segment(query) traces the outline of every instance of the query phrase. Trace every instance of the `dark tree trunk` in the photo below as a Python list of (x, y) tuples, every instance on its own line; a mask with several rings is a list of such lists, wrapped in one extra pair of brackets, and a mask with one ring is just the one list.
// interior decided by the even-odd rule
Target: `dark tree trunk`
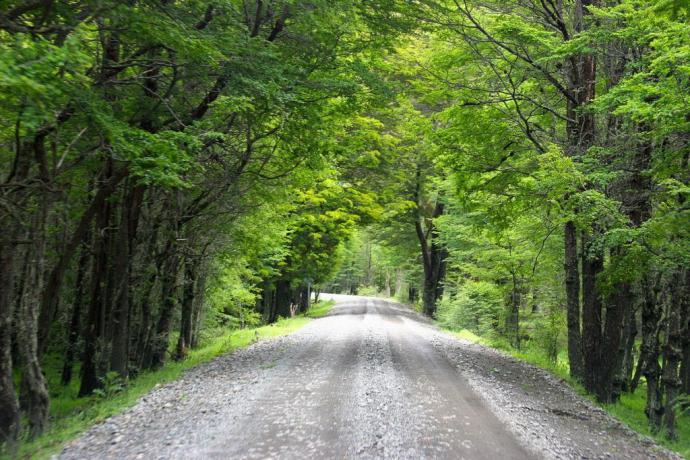
[(101, 378), (104, 373), (104, 360), (106, 352), (103, 346), (103, 333), (106, 321), (105, 290), (108, 274), (108, 258), (111, 238), (109, 228), (111, 217), (111, 204), (106, 201), (98, 211), (95, 232), (96, 237), (94, 241), (94, 255), (92, 261), (91, 286), (90, 301), (84, 333), (84, 349), (81, 372), (81, 382), (79, 395), (84, 396), (88, 395), (101, 386)]
[(428, 316), (433, 318), (436, 310), (435, 291), (437, 283), (433, 275), (429, 275), (424, 278), (423, 290), (422, 294), (423, 310), (424, 314)]
[(273, 317), (269, 320), (274, 323), (279, 317), (290, 317), (291, 290), (289, 281), (281, 279), (276, 282), (275, 297), (275, 308)]
[(683, 273), (677, 272), (673, 277), (669, 289), (668, 299), (669, 303), (666, 321), (666, 342), (663, 348), (663, 360), (664, 364), (661, 381), (665, 395), (665, 399), (663, 407), (663, 423), (666, 437), (671, 440), (677, 440), (676, 425), (676, 411), (677, 399), (681, 385), (679, 369), (682, 358), (682, 336), (683, 330), (681, 322), (684, 307), (683, 290)]
[(661, 372), (659, 361), (659, 323), (661, 316), (661, 310), (658, 300), (658, 293), (660, 289), (660, 275), (654, 285), (650, 285), (649, 278), (643, 279), (643, 287), (645, 294), (645, 299), (642, 310), (642, 341), (638, 375), (634, 382), (636, 387), (640, 374), (644, 376), (647, 384), (647, 395), (645, 412), (649, 422), (651, 431), (656, 433), (660, 428), (663, 411), (661, 387), (659, 383)]
[(48, 420), (49, 396), (46, 383), (38, 357), (38, 317), (40, 309), (40, 294), (42, 289), (45, 260), (45, 225), (48, 208), (48, 197), (46, 193), (42, 193), (39, 199), (38, 209), (32, 222), (28, 240), (34, 241), (31, 245), (27, 246), (25, 280), (18, 318), (19, 325), (18, 348), (22, 364), (21, 385), (23, 408), (27, 416), (31, 438), (44, 432)]
[(114, 294), (114, 300), (112, 315), (113, 321), (109, 328), (112, 333), (112, 349), (110, 359), (110, 369), (117, 372), (122, 377), (127, 379), (129, 375), (129, 364), (130, 326), (129, 322), (131, 313), (131, 267), (135, 241), (138, 225), (141, 202), (144, 190), (141, 186), (125, 187), (125, 194), (121, 207), (121, 218), (115, 245), (113, 282)]
[[(23, 243), (33, 245), (33, 241), (23, 241), (24, 232), (17, 216), (13, 215), (18, 209), (26, 197), (22, 187), (18, 187), (17, 193), (8, 192), (2, 197), (8, 202), (16, 207), (10, 212), (6, 212), (4, 207), (0, 208), (0, 277), (0, 443), (7, 442), (10, 449), (14, 450), (20, 431), (20, 419), (19, 404), (13, 378), (13, 351), (12, 346), (21, 340), (20, 334), (13, 330), (14, 302), (16, 296), (15, 289), (16, 282), (22, 282), (24, 279), (15, 280), (15, 273), (18, 263), (19, 244)], [(14, 184), (21, 184), (28, 176), (31, 165), (31, 151), (20, 142), (15, 146), (17, 153), (14, 161), (15, 169), (3, 184), (8, 186), (7, 190), (12, 190), (10, 186)], [(18, 310), (21, 306), (21, 300), (17, 305)]]
[(138, 316), (138, 322), (134, 336), (134, 343), (132, 347), (134, 351), (132, 360), (137, 366), (138, 370), (150, 367), (150, 351), (153, 322), (151, 305), (154, 304), (154, 289), (159, 276), (159, 271), (163, 264), (158, 253), (158, 241), (161, 219), (160, 213), (155, 219), (151, 226), (147, 244), (141, 251), (145, 254), (156, 255), (154, 264), (144, 255), (143, 260), (144, 265), (139, 269), (143, 272), (139, 275), (143, 278), (143, 284), (135, 310)]
[(513, 271), (512, 276), (512, 287), (510, 296), (509, 309), (506, 319), (506, 332), (513, 346), (518, 349), (520, 348), (519, 325), (519, 316), (521, 301), (521, 295), (519, 283), (516, 275)]
[(198, 272), (198, 277), (196, 281), (196, 293), (194, 299), (194, 305), (191, 342), (190, 344), (192, 348), (196, 348), (198, 346), (199, 338), (199, 331), (201, 328), (201, 324), (203, 320), (203, 308), (205, 300), (206, 276), (206, 269), (202, 267)]
[(620, 369), (618, 378), (616, 385), (620, 392), (630, 392), (632, 387), (632, 382), (635, 360), (635, 343), (638, 331), (636, 317), (636, 309), (629, 306), (624, 326), (622, 344), (619, 354)]
[[(681, 379), (681, 392), (686, 395), (690, 395), (690, 309), (686, 309), (685, 314), (683, 341), (682, 359), (680, 375)], [(689, 404), (685, 404), (686, 409)], [(690, 286), (688, 286), (689, 290)]]
[[(572, 157), (581, 157), (593, 143), (595, 135), (595, 122), (593, 113), (581, 110), (595, 97), (596, 69), (596, 59), (593, 54), (570, 57), (568, 73), (569, 83), (568, 88), (570, 96), (567, 101), (567, 115), (569, 120), (566, 127), (568, 143), (567, 154)], [(580, 301), (579, 297), (580, 275), (578, 268), (577, 234), (574, 222), (570, 221), (565, 224), (564, 232), (565, 250), (565, 273), (568, 339), (568, 349), (571, 376), (579, 380), (585, 380), (586, 367), (583, 349), (585, 340), (584, 319), (581, 333), (580, 322)], [(575, 5), (574, 31), (580, 32), (586, 29), (585, 16), (589, 14), (588, 7), (597, 3), (593, 0), (576, 0)], [(585, 305), (583, 299), (583, 315)]]
[(583, 383), (585, 388), (599, 399), (604, 401), (601, 363), (602, 359), (602, 302), (596, 286), (596, 278), (603, 268), (603, 261), (601, 256), (598, 252), (592, 250), (587, 238), (583, 236), (582, 253), (582, 285), (583, 295), (582, 334), (584, 374)]
[[(124, 166), (106, 175), (102, 185), (81, 217), (70, 239), (64, 248), (57, 262), (48, 276), (41, 300), (41, 311), (39, 319), (39, 356), (44, 352), (48, 343), (50, 332), (50, 328), (53, 322), (57, 308), (57, 302), (59, 298), (59, 292), (71, 260), (79, 245), (91, 228), (92, 221), (102, 208), (107, 205), (107, 200), (116, 191), (119, 184), (130, 173)], [(106, 171), (110, 170), (111, 163), (107, 162), (105, 166)]]
[(418, 289), (412, 284), (408, 286), (408, 301), (411, 303), (416, 303), (418, 299)]
[(81, 253), (78, 262), (74, 302), (72, 310), (67, 339), (67, 344), (61, 379), (62, 385), (67, 385), (71, 382), (76, 351), (80, 332), (82, 309), (84, 303), (86, 276), (90, 253), (89, 244), (90, 237), (86, 235), (81, 248)]
[[(424, 277), (422, 297), (423, 303), (423, 311), (425, 315), (434, 318), (436, 311), (436, 305), (443, 292), (443, 278), (445, 274), (445, 267), (446, 251), (437, 240), (435, 233), (436, 230), (432, 220), (428, 225), (428, 228), (425, 230), (422, 224), (422, 216), (416, 217), (415, 227), (421, 249), (424, 272)], [(441, 216), (444, 210), (444, 205), (439, 202), (435, 208), (432, 219)]]
[[(129, 219), (129, 199), (125, 196), (120, 205), (120, 219), (117, 233), (114, 237), (114, 250), (112, 254), (112, 265), (110, 269), (112, 280), (110, 284), (114, 297), (110, 316), (111, 320), (107, 321), (108, 336), (111, 347), (109, 368), (125, 379), (128, 377), (129, 314), (130, 308), (130, 281), (129, 264), (131, 241)], [(126, 185), (122, 194), (129, 195)]]
[(178, 304), (178, 296), (177, 292), (178, 284), (178, 278), (180, 266), (180, 257), (173, 243), (170, 247), (170, 254), (167, 260), (166, 266), (161, 275), (161, 291), (162, 305), (159, 314), (155, 334), (152, 340), (150, 366), (153, 369), (158, 369), (165, 363), (169, 342), (169, 336), (171, 331), (173, 320), (173, 316)]
[(570, 368), (570, 375), (580, 381), (584, 377), (583, 367), (580, 310), (580, 281), (577, 238), (577, 231), (574, 222), (570, 221), (565, 224), (565, 276), (567, 311), (568, 353)]
[(624, 324), (626, 319), (629, 315), (629, 310), (632, 306), (632, 300), (631, 287), (627, 285), (627, 289), (618, 291), (607, 299), (605, 322), (602, 344), (603, 348), (600, 357), (600, 388), (599, 401), (605, 403), (614, 403), (620, 398), (622, 384), (620, 380), (623, 361), (625, 354), (624, 347), (628, 344), (623, 335), (625, 331)]
[(136, 343), (133, 361), (137, 363), (139, 369), (150, 367), (150, 352), (151, 338), (153, 327), (153, 321), (152, 317), (151, 306), (153, 299), (154, 286), (156, 285), (157, 274), (157, 270), (151, 269), (151, 271), (146, 277), (140, 300), (138, 309), (140, 317), (139, 319), (138, 332), (135, 337)]
[[(0, 235), (0, 444), (5, 443), (13, 446), (18, 436), (20, 420), (19, 413), (19, 407), (13, 379), (12, 344), (13, 292), (14, 281), (15, 255), (17, 248), (13, 240), (16, 233), (12, 229)], [(3, 222), (2, 229), (6, 228)]]
[(310, 284), (302, 284), (299, 288), (299, 297), (298, 312), (301, 313), (308, 311), (310, 304)]
[(197, 275), (197, 268), (200, 261), (192, 259), (185, 262), (183, 296), (181, 306), (180, 332), (176, 349), (175, 358), (178, 360), (184, 359), (192, 343), (194, 306), (195, 302), (195, 283)]
[[(616, 401), (620, 392), (625, 391), (634, 391), (642, 372), (637, 372), (633, 376), (635, 338), (637, 334), (635, 307), (636, 299), (631, 284), (627, 282), (620, 282), (614, 288), (614, 294), (609, 302), (621, 309), (624, 316), (622, 328), (622, 333), (618, 364), (618, 377), (614, 383), (612, 394), (612, 401)], [(651, 182), (647, 172), (651, 161), (652, 147), (649, 142), (645, 142), (634, 152), (629, 166), (630, 174), (622, 181), (619, 192), (623, 210), (627, 215), (633, 228), (637, 228), (648, 219), (651, 214), (650, 194), (651, 190)], [(625, 253), (623, 248), (619, 248), (612, 253), (612, 257), (623, 257)], [(607, 329), (606, 336), (611, 337), (609, 330), (608, 310), (607, 312)]]
[(270, 323), (274, 315), (274, 289), (270, 281), (264, 280), (262, 288), (261, 302), (262, 316), (264, 323)]

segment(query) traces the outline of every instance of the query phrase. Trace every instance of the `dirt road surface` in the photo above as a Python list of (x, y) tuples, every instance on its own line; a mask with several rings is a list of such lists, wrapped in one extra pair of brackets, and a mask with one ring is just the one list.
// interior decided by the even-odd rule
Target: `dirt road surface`
[(641, 438), (574, 393), (564, 383), (542, 371), (490, 349), (453, 338), (402, 305), (380, 299), (332, 295), (337, 302), (329, 316), (316, 320), (291, 336), (263, 341), (188, 371), (181, 380), (156, 388), (133, 408), (98, 425), (67, 446), (59, 458), (229, 458), (233, 459), (378, 458), (528, 459), (537, 458), (676, 458), (672, 454)]

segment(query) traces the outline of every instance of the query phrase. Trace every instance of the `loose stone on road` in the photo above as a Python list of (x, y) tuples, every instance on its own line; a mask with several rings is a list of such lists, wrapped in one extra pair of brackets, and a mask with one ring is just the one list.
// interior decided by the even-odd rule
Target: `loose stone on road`
[(316, 320), (290, 336), (263, 341), (187, 371), (182, 379), (155, 389), (129, 410), (98, 425), (67, 446), (59, 458), (222, 458), (245, 459), (282, 458), (410, 458), (522, 459), (541, 458), (677, 458), (672, 454), (641, 438), (573, 392), (562, 382), (542, 371), (490, 349), (462, 341), (445, 334), (402, 305), (380, 299), (332, 295), (337, 302), (329, 316)]

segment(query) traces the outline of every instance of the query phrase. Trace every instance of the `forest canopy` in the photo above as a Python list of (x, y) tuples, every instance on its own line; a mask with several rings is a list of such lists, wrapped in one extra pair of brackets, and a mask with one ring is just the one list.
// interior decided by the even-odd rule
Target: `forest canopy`
[(122, 383), (184, 357), (208, 335), (271, 322), (307, 311), (319, 291), (381, 293), (406, 300), (445, 327), (493, 337), (516, 349), (533, 347), (553, 362), (565, 362), (571, 377), (602, 403), (616, 403), (624, 394), (643, 393), (650, 431), (676, 440), (690, 392), (690, 3), (686, 0), (424, 0), (406, 1), (192, 0), (128, 1), (11, 0), (0, 2), (0, 443), (40, 435), (49, 424), (53, 379), (66, 388), (78, 378), (78, 396), (97, 394), (114, 375)]

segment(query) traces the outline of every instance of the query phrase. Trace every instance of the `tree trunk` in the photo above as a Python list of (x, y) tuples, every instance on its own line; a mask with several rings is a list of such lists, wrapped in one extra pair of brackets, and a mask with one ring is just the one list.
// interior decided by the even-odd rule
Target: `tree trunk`
[[(686, 310), (685, 315), (686, 315), (684, 325), (683, 341), (682, 360), (680, 375), (681, 377), (681, 392), (686, 395), (690, 395), (690, 311)], [(686, 409), (689, 404), (685, 404)]]
[(82, 310), (84, 302), (85, 280), (90, 253), (89, 244), (89, 236), (86, 236), (82, 243), (81, 252), (78, 262), (74, 302), (71, 314), (70, 324), (68, 332), (67, 344), (61, 379), (62, 385), (67, 385), (71, 382), (76, 351), (77, 344), (80, 334)]
[(400, 269), (396, 269), (396, 277), (395, 292), (394, 294), (395, 298), (400, 298), (402, 295), (403, 277), (402, 270)]
[[(642, 341), (638, 375), (644, 375), (647, 385), (647, 395), (645, 411), (652, 432), (657, 433), (660, 427), (663, 410), (661, 389), (659, 385), (661, 370), (659, 363), (659, 323), (661, 316), (661, 310), (657, 300), (660, 287), (660, 275), (654, 285), (650, 285), (648, 277), (643, 280), (643, 287), (645, 294), (645, 299), (642, 310)], [(633, 384), (637, 386), (637, 379)]]
[(143, 186), (127, 186), (124, 191), (125, 195), (121, 207), (121, 215), (117, 238), (115, 243), (114, 266), (114, 300), (112, 316), (113, 320), (110, 329), (112, 333), (112, 348), (110, 360), (110, 369), (117, 372), (122, 378), (127, 379), (129, 375), (130, 338), (131, 292), (131, 267), (142, 199), (144, 191)]
[(262, 318), (264, 323), (270, 323), (274, 315), (273, 310), (274, 304), (273, 300), (274, 296), (274, 290), (272, 285), (270, 281), (264, 280), (262, 284), (261, 299), (260, 298), (261, 306)]
[(198, 272), (198, 276), (196, 282), (196, 293), (194, 299), (194, 305), (192, 329), (192, 333), (190, 347), (195, 348), (198, 346), (199, 338), (199, 333), (203, 320), (203, 308), (205, 300), (206, 276), (207, 269), (203, 266)]
[(515, 273), (513, 271), (512, 276), (512, 286), (508, 314), (506, 320), (506, 332), (513, 346), (518, 349), (520, 348), (519, 327), (519, 316), (521, 300), (520, 287)]
[(181, 308), (180, 332), (176, 349), (175, 359), (180, 360), (185, 358), (192, 342), (193, 320), (195, 297), (195, 284), (197, 273), (197, 267), (200, 262), (197, 260), (187, 260), (185, 263), (183, 296)]
[[(566, 125), (568, 144), (566, 152), (571, 157), (581, 157), (593, 143), (595, 132), (594, 114), (581, 110), (594, 98), (596, 78), (596, 58), (591, 54), (572, 57), (569, 61), (569, 92), (571, 96), (567, 101), (567, 115), (569, 120)], [(579, 380), (585, 379), (585, 368), (583, 347), (584, 334), (584, 318), (582, 332), (580, 326), (580, 312), (579, 297), (580, 275), (578, 267), (576, 227), (573, 221), (567, 221), (564, 229), (565, 251), (565, 269), (568, 334), (568, 349), (571, 376)], [(575, 7), (574, 29), (576, 33), (584, 31), (586, 26), (584, 17), (589, 14), (587, 7), (596, 3), (594, 0), (576, 0)]]
[(166, 356), (169, 342), (169, 336), (171, 331), (173, 316), (178, 303), (177, 286), (180, 264), (180, 257), (173, 244), (171, 245), (170, 252), (166, 266), (162, 273), (161, 290), (162, 305), (160, 311), (155, 333), (152, 341), (151, 352), (150, 369), (157, 369), (162, 367), (166, 360)]
[(33, 240), (33, 244), (27, 247), (26, 262), (25, 283), (18, 316), (19, 329), (18, 342), (18, 349), (22, 364), (21, 386), (24, 408), (29, 424), (30, 436), (35, 437), (44, 431), (48, 420), (49, 396), (46, 383), (38, 357), (38, 317), (40, 309), (40, 294), (42, 289), (45, 260), (45, 225), (48, 208), (48, 196), (44, 191), (39, 198), (38, 209), (32, 222), (28, 240)]
[[(144, 266), (139, 269), (143, 272), (139, 275), (144, 280), (138, 301), (138, 306), (135, 310), (138, 317), (138, 323), (134, 337), (133, 349), (135, 350), (132, 359), (136, 364), (138, 370), (150, 367), (150, 349), (152, 336), (153, 324), (151, 307), (155, 302), (155, 288), (159, 275), (159, 271), (163, 264), (160, 259), (162, 256), (155, 257), (154, 263), (146, 257), (143, 258)], [(161, 216), (160, 214), (155, 217), (150, 229), (147, 245), (140, 250), (145, 254), (158, 254), (158, 240), (161, 221)]]
[(568, 353), (570, 368), (570, 375), (577, 380), (581, 380), (584, 375), (583, 366), (581, 332), (580, 313), (580, 281), (577, 240), (577, 231), (574, 222), (568, 221), (565, 225), (564, 231), (565, 235), (565, 277), (567, 309)]
[(94, 253), (92, 265), (90, 303), (85, 328), (84, 350), (81, 371), (82, 375), (79, 395), (84, 396), (88, 395), (101, 386), (101, 378), (104, 374), (104, 359), (107, 355), (103, 340), (103, 333), (106, 321), (105, 290), (108, 273), (108, 259), (111, 237), (109, 229), (111, 218), (111, 204), (106, 201), (98, 211), (95, 230)]
[[(19, 433), (20, 424), (19, 407), (13, 379), (12, 346), (11, 334), (13, 313), (13, 294), (16, 245), (12, 240), (15, 234), (12, 228), (0, 237), (9, 239), (7, 240), (0, 239), (0, 444), (5, 443), (13, 447)], [(2, 228), (7, 228), (3, 222)]]
[(619, 376), (616, 385), (620, 392), (630, 392), (632, 387), (632, 382), (635, 360), (635, 355), (634, 351), (637, 334), (636, 308), (628, 308), (627, 316), (625, 320), (622, 343), (619, 360), (621, 364), (619, 372)]
[[(643, 223), (648, 220), (651, 213), (650, 195), (651, 191), (651, 181), (647, 173), (650, 164), (652, 153), (652, 144), (646, 141), (634, 152), (629, 166), (630, 174), (622, 182), (620, 189), (620, 198), (623, 210), (627, 215), (633, 228), (637, 228)], [(614, 288), (613, 303), (623, 309), (622, 315), (625, 315), (620, 350), (618, 378), (614, 385), (612, 401), (618, 400), (617, 392), (628, 391), (634, 391), (640, 378), (641, 372), (637, 372), (633, 376), (634, 346), (637, 330), (635, 308), (635, 296), (630, 283), (624, 282), (617, 284)], [(625, 256), (624, 249), (619, 249), (611, 255), (619, 257)], [(608, 328), (608, 310), (607, 312), (607, 330)], [(607, 331), (606, 336), (610, 335)]]
[(290, 317), (291, 289), (288, 281), (280, 279), (276, 282), (275, 297), (275, 309), (274, 314), (270, 320), (271, 323), (276, 321), (279, 317), (283, 317), (287, 318)]
[(123, 179), (128, 176), (129, 172), (124, 166), (111, 172), (112, 161), (107, 161), (104, 167), (105, 172), (103, 183), (87, 208), (82, 215), (71, 237), (49, 275), (41, 297), (41, 311), (39, 319), (39, 356), (43, 353), (48, 343), (50, 327), (54, 320), (60, 290), (66, 273), (73, 256), (87, 232), (91, 230), (92, 219), (107, 205), (108, 198), (112, 196)]
[[(17, 153), (14, 161), (15, 169), (4, 183), (9, 191), (3, 193), (3, 200), (14, 207), (6, 213), (6, 207), (0, 207), (0, 373), (0, 442), (7, 442), (10, 450), (14, 450), (20, 431), (20, 419), (19, 404), (13, 378), (12, 344), (18, 345), (22, 335), (13, 330), (13, 318), (16, 293), (15, 288), (16, 282), (24, 282), (23, 278), (16, 280), (15, 274), (19, 244), (23, 243), (33, 246), (35, 241), (22, 241), (25, 232), (20, 222), (24, 201), (31, 192), (27, 188), (17, 187), (17, 192), (12, 192), (12, 185), (24, 182), (29, 174), (33, 157), (30, 144), (29, 148), (21, 141), (15, 147)], [(17, 304), (17, 310), (21, 310), (21, 296)]]
[[(445, 274), (445, 267), (446, 251), (436, 240), (435, 229), (432, 221), (429, 225), (431, 227), (425, 232), (421, 222), (421, 217), (416, 218), (416, 229), (422, 253), (422, 257), (424, 272), (424, 278), (422, 298), (423, 300), (423, 311), (425, 315), (432, 318), (435, 316), (437, 300), (441, 297), (443, 290), (443, 278)], [(435, 218), (443, 214), (444, 207), (442, 203), (437, 203), (433, 216)]]
[(300, 285), (299, 292), (299, 307), (298, 312), (303, 313), (307, 312), (309, 308), (311, 299), (310, 298), (310, 283), (305, 283)]
[(618, 401), (621, 391), (621, 384), (619, 380), (624, 356), (623, 348), (625, 344), (624, 337), (624, 321), (629, 314), (627, 310), (631, 308), (632, 298), (629, 285), (625, 291), (618, 291), (616, 295), (608, 297), (602, 342), (602, 351), (600, 355), (600, 390), (599, 401), (605, 403), (612, 403)]
[(582, 253), (582, 285), (583, 295), (582, 334), (584, 374), (583, 382), (585, 389), (596, 396), (601, 401), (605, 401), (602, 378), (602, 304), (596, 285), (596, 277), (603, 268), (603, 260), (600, 254), (592, 252), (587, 237), (583, 236)]
[(423, 303), (423, 311), (426, 316), (433, 318), (436, 310), (435, 293), (436, 285), (436, 281), (433, 277), (433, 275), (428, 275), (430, 276), (425, 276), (423, 287), (422, 297)]
[(151, 268), (151, 272), (146, 276), (144, 285), (139, 303), (139, 323), (136, 336), (136, 344), (133, 361), (137, 363), (138, 369), (148, 368), (151, 362), (146, 360), (150, 357), (150, 349), (153, 324), (151, 305), (154, 301), (153, 299), (157, 276), (157, 270)]
[[(132, 235), (130, 235), (129, 214), (129, 199), (125, 196), (120, 205), (120, 219), (118, 229), (113, 241), (114, 247), (112, 254), (112, 266), (109, 270), (112, 277), (111, 283), (114, 297), (111, 315), (112, 320), (108, 322), (108, 340), (111, 344), (109, 369), (115, 371), (124, 379), (128, 379), (129, 331), (130, 293), (130, 251)], [(125, 185), (123, 195), (129, 195)]]
[(669, 290), (669, 302), (666, 323), (667, 336), (663, 352), (663, 359), (664, 365), (661, 380), (665, 394), (665, 401), (663, 409), (663, 423), (666, 437), (671, 440), (677, 440), (676, 424), (676, 411), (677, 399), (681, 385), (679, 369), (682, 358), (682, 334), (683, 330), (681, 320), (684, 307), (683, 290), (683, 273), (677, 272), (673, 277)]
[(411, 284), (408, 287), (408, 301), (411, 303), (416, 303), (418, 299), (418, 291), (417, 287)]

